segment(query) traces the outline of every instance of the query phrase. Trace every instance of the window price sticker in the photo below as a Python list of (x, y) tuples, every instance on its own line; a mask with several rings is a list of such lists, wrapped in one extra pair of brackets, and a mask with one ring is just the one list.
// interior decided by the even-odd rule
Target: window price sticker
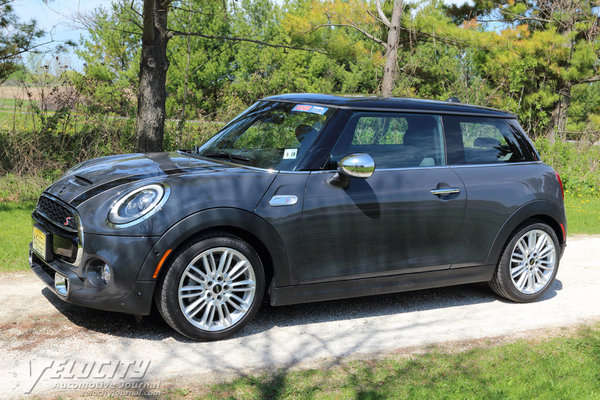
[(290, 111), (295, 111), (311, 113), (321, 115), (325, 114), (325, 112), (329, 109), (326, 107), (310, 105), (298, 104)]
[(296, 159), (297, 155), (297, 149), (293, 148), (294, 149), (285, 149), (284, 152), (283, 159)]

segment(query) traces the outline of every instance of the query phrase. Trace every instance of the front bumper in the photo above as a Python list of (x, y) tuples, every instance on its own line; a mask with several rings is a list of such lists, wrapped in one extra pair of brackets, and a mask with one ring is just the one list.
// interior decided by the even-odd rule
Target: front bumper
[[(30, 267), (59, 298), (67, 302), (93, 308), (139, 315), (149, 315), (156, 280), (139, 280), (138, 276), (144, 260), (157, 241), (157, 237), (138, 237), (86, 234), (81, 229), (76, 232), (70, 232), (50, 222), (44, 215), (34, 212), (32, 216), (34, 227), (45, 234), (45, 255), (35, 251), (30, 243), (29, 256)], [(103, 282), (97, 270), (105, 264), (110, 266), (111, 278), (109, 282)], [(56, 273), (66, 277), (66, 290), (56, 291), (54, 283)]]
[[(71, 269), (58, 262), (45, 262), (33, 252), (30, 245), (30, 266), (32, 270), (47, 286), (61, 300), (74, 304), (96, 309), (119, 312), (137, 315), (147, 315), (150, 313), (152, 298), (156, 281), (134, 281), (125, 292), (111, 290), (107, 287), (92, 287), (87, 283), (85, 278), (80, 277)], [(54, 283), (56, 272), (67, 278), (67, 290), (65, 295), (56, 291)]]

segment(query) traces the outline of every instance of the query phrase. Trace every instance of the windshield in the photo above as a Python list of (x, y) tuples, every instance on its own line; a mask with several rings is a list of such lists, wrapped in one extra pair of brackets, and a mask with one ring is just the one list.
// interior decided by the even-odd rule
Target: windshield
[(328, 107), (303, 104), (275, 102), (258, 102), (232, 121), (199, 149), (198, 154), (203, 157), (218, 158), (244, 165), (267, 169), (294, 171), (298, 166), (300, 161), (322, 130), (327, 122), (334, 115), (335, 110)]

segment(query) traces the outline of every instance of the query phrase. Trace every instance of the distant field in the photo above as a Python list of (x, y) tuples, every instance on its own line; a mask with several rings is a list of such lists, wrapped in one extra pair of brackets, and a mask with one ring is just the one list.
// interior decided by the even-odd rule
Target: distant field
[(0, 88), (0, 99), (19, 99), (23, 100), (28, 99), (30, 94), (33, 99), (39, 99), (43, 92), (48, 92), (50, 88), (35, 87), (31, 87), (25, 88), (21, 86), (8, 86), (2, 85)]

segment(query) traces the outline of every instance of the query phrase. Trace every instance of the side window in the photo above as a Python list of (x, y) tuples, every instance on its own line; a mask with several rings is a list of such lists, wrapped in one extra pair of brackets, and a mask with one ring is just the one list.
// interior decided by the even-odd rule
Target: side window
[(463, 164), (486, 164), (531, 161), (531, 156), (519, 132), (511, 125), (507, 119), (454, 116), (444, 116), (444, 123), (447, 145), (448, 162), (452, 165)]
[(350, 118), (332, 151), (331, 159), (335, 164), (344, 156), (354, 153), (367, 153), (374, 159), (377, 168), (401, 168), (435, 166), (444, 165), (444, 150), (440, 117), (435, 115), (419, 114), (411, 114), (354, 112)]

